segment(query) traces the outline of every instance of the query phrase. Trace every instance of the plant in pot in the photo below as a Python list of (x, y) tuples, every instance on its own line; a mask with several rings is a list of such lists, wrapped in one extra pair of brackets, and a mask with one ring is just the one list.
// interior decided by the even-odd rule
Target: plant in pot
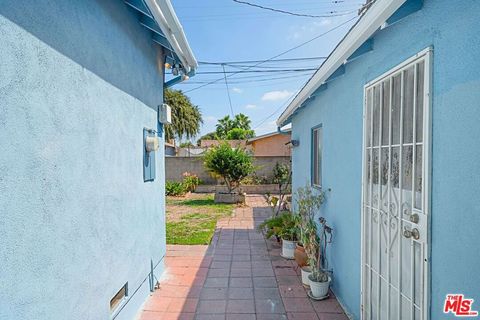
[[(325, 197), (323, 192), (313, 192), (312, 188), (309, 185), (299, 188), (295, 191), (294, 197), (296, 205), (296, 215), (298, 220), (299, 232), (299, 241), (297, 244), (295, 252), (295, 259), (298, 265), (306, 272), (308, 269), (308, 258), (303, 245), (303, 241), (304, 237), (303, 232), (309, 228), (309, 222), (314, 220), (315, 214), (318, 210), (324, 201)], [(308, 280), (304, 280), (304, 284), (308, 285)]]
[[(310, 289), (309, 295), (314, 299), (323, 299), (328, 297), (328, 292), (331, 278), (327, 270), (326, 250), (327, 244), (331, 242), (331, 236), (332, 230), (326, 223), (325, 218), (320, 218), (320, 224), (321, 226), (320, 237), (317, 233), (317, 226), (313, 219), (309, 222), (307, 227), (304, 232), (304, 238), (303, 238), (305, 250), (308, 256), (309, 264), (311, 269), (311, 273), (308, 277), (309, 281)], [(328, 241), (327, 239), (327, 234), (331, 235)]]
[(296, 218), (292, 213), (288, 212), (284, 212), (278, 216), (272, 217), (266, 220), (261, 224), (259, 226), (260, 229), (266, 231), (265, 235), (267, 239), (271, 238), (273, 236), (277, 237), (277, 242), (280, 238), (282, 241), (282, 253), (281, 255), (285, 258), (290, 259), (294, 259), (294, 252), (297, 238), (298, 230), (298, 226)]
[(232, 203), (245, 203), (245, 195), (238, 190), (241, 181), (250, 174), (254, 172), (255, 168), (253, 164), (252, 156), (244, 150), (240, 148), (233, 148), (226, 142), (224, 142), (219, 145), (207, 151), (204, 156), (204, 164), (208, 171), (215, 176), (220, 177), (223, 179), (228, 189), (228, 193), (216, 191), (215, 196), (215, 202)]
[(281, 211), (286, 209), (287, 203), (287, 194), (291, 181), (291, 171), (289, 166), (285, 164), (281, 164), (277, 162), (273, 169), (273, 177), (272, 182), (278, 186), (278, 194), (274, 196), (269, 193), (265, 194), (264, 197), (267, 203), (272, 209), (272, 216), (277, 216)]

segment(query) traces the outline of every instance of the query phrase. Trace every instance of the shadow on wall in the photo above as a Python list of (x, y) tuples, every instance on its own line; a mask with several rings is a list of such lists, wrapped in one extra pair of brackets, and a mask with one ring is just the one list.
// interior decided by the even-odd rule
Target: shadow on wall
[[(108, 0), (60, 1), (48, 0), (28, 1), (24, 0), (14, 1), (5, 0), (0, 7), (0, 14), (27, 31), (52, 48), (61, 53), (119, 89), (133, 96), (154, 109), (163, 98), (163, 77), (161, 71), (160, 49), (155, 47), (149, 32), (138, 23), (137, 13), (127, 7), (123, 1)], [(17, 54), (16, 59), (28, 58), (28, 55)], [(23, 61), (26, 66), (29, 61)], [(42, 62), (39, 56), (38, 63)]]

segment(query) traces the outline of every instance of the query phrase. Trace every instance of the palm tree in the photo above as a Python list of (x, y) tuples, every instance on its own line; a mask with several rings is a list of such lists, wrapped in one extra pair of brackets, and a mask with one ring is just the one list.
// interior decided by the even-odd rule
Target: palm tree
[(182, 139), (184, 138), (189, 139), (196, 136), (200, 132), (200, 127), (203, 122), (202, 115), (199, 107), (192, 104), (189, 98), (180, 90), (174, 90), (166, 88), (164, 92), (164, 100), (172, 109), (172, 123), (168, 125), (165, 125), (165, 136), (166, 140), (176, 139), (174, 138)]
[(234, 123), (234, 127), (246, 130), (250, 130), (251, 120), (245, 114), (241, 113), (236, 115), (233, 121)]
[(219, 120), (216, 126), (216, 130), (217, 136), (221, 138), (221, 139), (225, 139), (226, 136), (229, 131), (235, 127), (235, 122), (228, 115)]

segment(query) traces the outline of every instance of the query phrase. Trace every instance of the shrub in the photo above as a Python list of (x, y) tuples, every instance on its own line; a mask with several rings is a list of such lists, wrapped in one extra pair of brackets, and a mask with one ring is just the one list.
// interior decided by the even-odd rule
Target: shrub
[(284, 240), (295, 241), (297, 240), (298, 230), (298, 219), (291, 212), (285, 212), (280, 215), (269, 218), (259, 225), (259, 229), (267, 231), (265, 235), (267, 239), (271, 238), (273, 236), (280, 238)]
[(185, 195), (187, 191), (184, 184), (182, 182), (170, 181), (166, 181), (165, 188), (165, 192), (167, 196), (180, 196)]
[(196, 187), (200, 184), (202, 183), (202, 182), (197, 175), (188, 172), (184, 172), (186, 173), (183, 173), (183, 182), (182, 182), (187, 192), (191, 192), (195, 191)]
[(208, 171), (217, 176), (222, 177), (230, 193), (239, 186), (241, 181), (255, 170), (253, 165), (252, 156), (242, 149), (238, 148), (234, 149), (228, 143), (224, 142), (217, 146), (207, 151), (204, 156), (204, 164)]

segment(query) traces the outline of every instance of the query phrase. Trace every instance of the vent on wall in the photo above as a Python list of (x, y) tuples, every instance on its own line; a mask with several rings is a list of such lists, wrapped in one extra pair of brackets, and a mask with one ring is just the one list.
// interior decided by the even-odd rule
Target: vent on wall
[(128, 296), (128, 281), (113, 297), (110, 301), (110, 312), (112, 313), (125, 301), (127, 296)]

